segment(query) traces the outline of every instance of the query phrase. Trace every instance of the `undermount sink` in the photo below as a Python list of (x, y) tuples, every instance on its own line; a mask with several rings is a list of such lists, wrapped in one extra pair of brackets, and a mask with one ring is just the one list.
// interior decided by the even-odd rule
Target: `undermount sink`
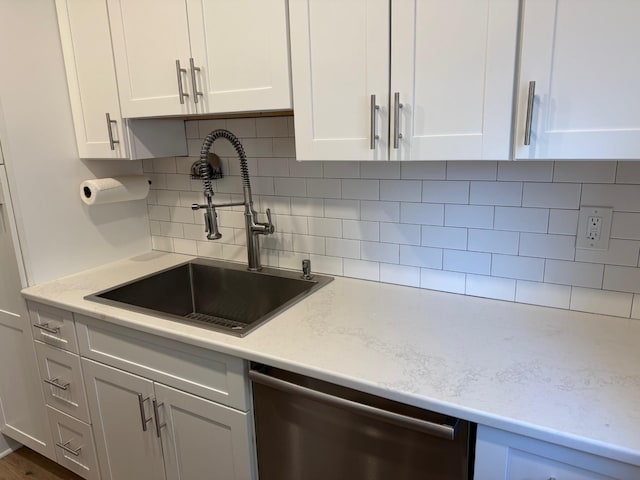
[(310, 280), (302, 279), (300, 273), (266, 268), (258, 272), (248, 272), (244, 266), (230, 263), (199, 259), (155, 273), (86, 297), (85, 299), (175, 320), (193, 323), (238, 336), (243, 336), (256, 327), (332, 281), (332, 277), (316, 275)]

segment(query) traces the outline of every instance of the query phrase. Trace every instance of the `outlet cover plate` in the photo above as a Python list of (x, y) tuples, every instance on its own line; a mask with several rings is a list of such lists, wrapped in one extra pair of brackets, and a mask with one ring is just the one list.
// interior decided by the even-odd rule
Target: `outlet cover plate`
[[(576, 247), (581, 249), (607, 251), (609, 247), (609, 241), (613, 211), (613, 207), (585, 206), (580, 207)], [(593, 219), (598, 219), (596, 226), (592, 221)], [(593, 234), (597, 231), (598, 235)]]

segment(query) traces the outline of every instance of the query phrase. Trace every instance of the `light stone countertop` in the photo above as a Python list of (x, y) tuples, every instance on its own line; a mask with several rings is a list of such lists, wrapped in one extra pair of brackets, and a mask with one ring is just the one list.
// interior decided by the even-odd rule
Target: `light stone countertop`
[(24, 289), (23, 294), (28, 299), (191, 344), (286, 369), (461, 418), (640, 466), (640, 321), (484, 299), (340, 277), (295, 306), (273, 318), (242, 338), (84, 300), (85, 296), (194, 258), (182, 255), (153, 252)]

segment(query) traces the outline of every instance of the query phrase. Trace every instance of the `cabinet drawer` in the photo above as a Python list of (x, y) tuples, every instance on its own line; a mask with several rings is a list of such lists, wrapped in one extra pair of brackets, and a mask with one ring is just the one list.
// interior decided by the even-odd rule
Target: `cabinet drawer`
[(44, 305), (28, 302), (29, 314), (32, 326), (33, 338), (43, 342), (71, 352), (78, 353), (78, 346), (72, 313), (67, 311)]
[(82, 356), (144, 377), (222, 404), (244, 411), (248, 410), (249, 401), (248, 388), (246, 380), (246, 362), (241, 359), (129, 329), (113, 325), (93, 318), (76, 315), (80, 351)]
[(87, 480), (100, 480), (98, 469), (96, 451), (91, 426), (59, 411), (47, 405), (47, 411), (56, 451), (57, 462), (61, 465)]
[(550, 479), (565, 480), (615, 480), (614, 477), (603, 475), (571, 465), (515, 449), (511, 451), (508, 470), (509, 472), (508, 480), (546, 480)]
[(45, 399), (47, 404), (88, 423), (90, 422), (79, 356), (36, 341), (35, 343), (36, 351)]

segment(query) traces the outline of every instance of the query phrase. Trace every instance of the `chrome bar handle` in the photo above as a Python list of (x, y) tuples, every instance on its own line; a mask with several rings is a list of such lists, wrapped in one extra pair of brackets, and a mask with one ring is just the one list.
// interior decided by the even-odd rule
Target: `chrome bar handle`
[(179, 96), (180, 100), (180, 104), (184, 104), (184, 97), (188, 97), (190, 95), (184, 92), (182, 77), (182, 73), (187, 73), (186, 69), (181, 68), (179, 58), (176, 62), (176, 67), (178, 87)]
[(376, 140), (380, 139), (378, 134), (377, 136), (377, 113), (380, 108), (376, 103), (376, 95), (372, 93), (370, 101), (370, 117), (371, 115), (370, 124), (371, 131), (370, 134), (370, 149), (375, 151), (376, 147)]
[(144, 408), (144, 402), (148, 400), (150, 398), (143, 398), (143, 394), (138, 394), (138, 400), (139, 406), (142, 425), (142, 428), (144, 432), (148, 431), (148, 427), (147, 424), (154, 418), (148, 418), (147, 420)]
[(382, 421), (448, 440), (455, 440), (456, 434), (460, 421), (453, 418), (449, 419), (451, 424), (440, 424), (407, 416), (329, 394), (296, 384), (253, 370), (249, 370), (249, 378), (253, 381), (281, 391), (301, 395), (316, 401), (324, 403), (333, 407), (363, 415)]
[(37, 324), (33, 324), (33, 327), (37, 328), (46, 332), (56, 335), (60, 333), (60, 327), (56, 327), (54, 328), (48, 327), (49, 323), (40, 324), (36, 323)]
[(152, 402), (155, 419), (156, 433), (158, 438), (161, 438), (161, 429), (166, 426), (166, 423), (160, 423), (159, 408), (163, 406), (165, 404), (163, 403), (158, 404), (156, 400), (157, 399), (153, 399)]
[(203, 92), (199, 91), (197, 87), (196, 75), (196, 71), (198, 72), (202, 71), (200, 67), (195, 67), (194, 60), (193, 58), (190, 58), (190, 63), (191, 77), (193, 89), (194, 97), (194, 103), (198, 104), (198, 96), (204, 96)]
[(44, 379), (43, 381), (48, 384), (57, 388), (65, 391), (68, 390), (70, 383), (60, 384), (58, 378), (53, 378), (55, 379)]
[(112, 151), (115, 150), (115, 144), (119, 144), (121, 142), (118, 140), (114, 140), (114, 136), (113, 133), (112, 124), (117, 124), (117, 121), (113, 120), (111, 120), (110, 115), (109, 113), (106, 113), (106, 117), (110, 147)]
[(535, 97), (535, 93), (536, 81), (530, 81), (529, 86), (527, 108), (526, 121), (525, 132), (524, 145), (528, 147), (531, 143), (531, 138), (532, 126), (534, 103)]
[(82, 450), (82, 447), (79, 447), (75, 450), (74, 450), (68, 446), (71, 442), (72, 441), (69, 441), (63, 444), (56, 441), (56, 445), (65, 451), (77, 457), (78, 456), (80, 455), (80, 451)]
[(396, 92), (394, 96), (394, 117), (395, 121), (394, 126), (394, 139), (393, 148), (398, 150), (399, 146), (399, 140), (403, 138), (402, 133), (400, 133), (400, 111), (403, 107), (403, 105), (400, 101), (400, 93)]

